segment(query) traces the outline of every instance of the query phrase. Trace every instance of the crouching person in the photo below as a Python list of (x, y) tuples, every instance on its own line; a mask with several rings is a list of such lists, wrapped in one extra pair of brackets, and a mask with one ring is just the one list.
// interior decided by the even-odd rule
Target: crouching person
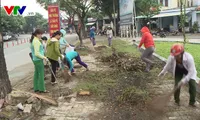
[(74, 67), (73, 69), (74, 66), (72, 62), (74, 58), (75, 60), (76, 58), (76, 61), (81, 65), (85, 67), (87, 71), (89, 70), (88, 67), (88, 65), (83, 62), (82, 61), (79, 54), (77, 53), (79, 52), (74, 51), (69, 51), (71, 52), (67, 52), (65, 55), (64, 62), (65, 65), (66, 63), (69, 68), (69, 72), (68, 72), (71, 77), (71, 73), (75, 72), (74, 71)]
[(175, 78), (175, 87), (179, 86), (177, 87), (180, 87), (175, 91), (174, 96), (175, 103), (179, 106), (180, 104), (180, 97), (179, 99), (180, 94), (180, 90), (181, 86), (186, 85), (184, 84), (189, 83), (189, 90), (190, 98), (189, 105), (193, 107), (195, 107), (196, 88), (196, 83), (197, 73), (193, 57), (191, 54), (184, 51), (184, 46), (181, 44), (174, 44), (171, 48), (171, 54), (168, 59), (167, 63), (162, 71), (158, 76), (164, 76), (167, 72), (171, 72)]

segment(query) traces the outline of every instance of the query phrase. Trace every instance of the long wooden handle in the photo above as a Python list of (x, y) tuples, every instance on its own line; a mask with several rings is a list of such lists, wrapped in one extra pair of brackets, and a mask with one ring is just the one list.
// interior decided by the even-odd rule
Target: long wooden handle
[(51, 72), (53, 75), (56, 81), (57, 81), (57, 79), (49, 63), (47, 63)]
[(177, 86), (173, 89), (169, 95), (170, 96), (174, 94), (181, 86), (180, 82), (181, 84), (181, 81), (180, 81)]

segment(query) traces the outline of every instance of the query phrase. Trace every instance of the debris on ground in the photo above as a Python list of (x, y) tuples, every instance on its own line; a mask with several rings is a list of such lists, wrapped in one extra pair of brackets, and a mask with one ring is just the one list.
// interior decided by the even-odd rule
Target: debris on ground
[(23, 112), (26, 113), (30, 113), (32, 109), (32, 104), (25, 104), (25, 106)]
[[(43, 95), (39, 95), (34, 93), (31, 93), (23, 91), (17, 91), (13, 90), (9, 95), (9, 97), (8, 104), (4, 107), (3, 107), (1, 112), (0, 113), (0, 119), (6, 119), (11, 120), (15, 118), (17, 119), (18, 118), (21, 120), (23, 120), (29, 118), (33, 118), (36, 113), (41, 110), (43, 104), (46, 102), (54, 105), (58, 103), (56, 101), (51, 98)], [(22, 119), (23, 118), (25, 119)]]
[(79, 93), (80, 96), (89, 96), (90, 94), (90, 92), (89, 91), (85, 91), (81, 90)]
[(141, 59), (137, 57), (131, 56), (129, 54), (121, 52), (117, 52), (119, 53), (113, 53), (112, 55), (108, 56), (101, 56), (101, 58), (100, 58), (102, 62), (108, 62), (112, 65), (109, 66), (113, 67), (111, 66), (116, 66), (123, 69), (123, 70), (130, 71), (141, 72), (143, 71), (145, 67), (145, 63), (144, 62), (143, 63)]

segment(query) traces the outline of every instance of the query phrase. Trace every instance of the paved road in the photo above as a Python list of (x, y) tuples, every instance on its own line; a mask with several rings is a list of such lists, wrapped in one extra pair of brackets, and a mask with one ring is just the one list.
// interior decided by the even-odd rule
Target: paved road
[[(9, 75), (12, 81), (12, 78), (16, 78), (17, 77), (22, 76), (30, 72), (31, 71), (29, 70), (34, 68), (28, 63), (31, 63), (32, 62), (28, 54), (29, 54), (30, 50), (29, 45), (31, 45), (27, 42), (25, 43), (13, 46), (9, 46), (9, 47), (4, 49), (5, 59), (6, 57), (7, 70), (9, 71)], [(78, 38), (76, 34), (68, 34), (66, 37), (68, 41), (70, 44), (74, 44), (77, 40), (78, 42)], [(21, 35), (20, 34), (19, 39), (25, 39), (30, 38), (31, 35)], [(21, 66), (23, 66), (23, 70), (17, 68)], [(13, 42), (11, 41), (7, 43), (9, 43), (9, 45)], [(48, 37), (50, 35), (44, 35)], [(27, 65), (29, 64), (29, 66)]]

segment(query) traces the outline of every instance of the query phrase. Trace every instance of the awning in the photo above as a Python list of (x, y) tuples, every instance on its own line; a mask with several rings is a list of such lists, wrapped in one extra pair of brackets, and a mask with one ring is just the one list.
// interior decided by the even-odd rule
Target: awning
[[(166, 13), (161, 13), (152, 17), (152, 18), (156, 18), (167, 17), (174, 16), (178, 16), (182, 13), (180, 12), (170, 12)], [(186, 11), (186, 15), (188, 12), (190, 11)]]
[(136, 19), (148, 18), (146, 16), (137, 16)]
[(86, 26), (90, 26), (95, 24), (95, 22), (91, 22), (93, 23), (87, 23)]

